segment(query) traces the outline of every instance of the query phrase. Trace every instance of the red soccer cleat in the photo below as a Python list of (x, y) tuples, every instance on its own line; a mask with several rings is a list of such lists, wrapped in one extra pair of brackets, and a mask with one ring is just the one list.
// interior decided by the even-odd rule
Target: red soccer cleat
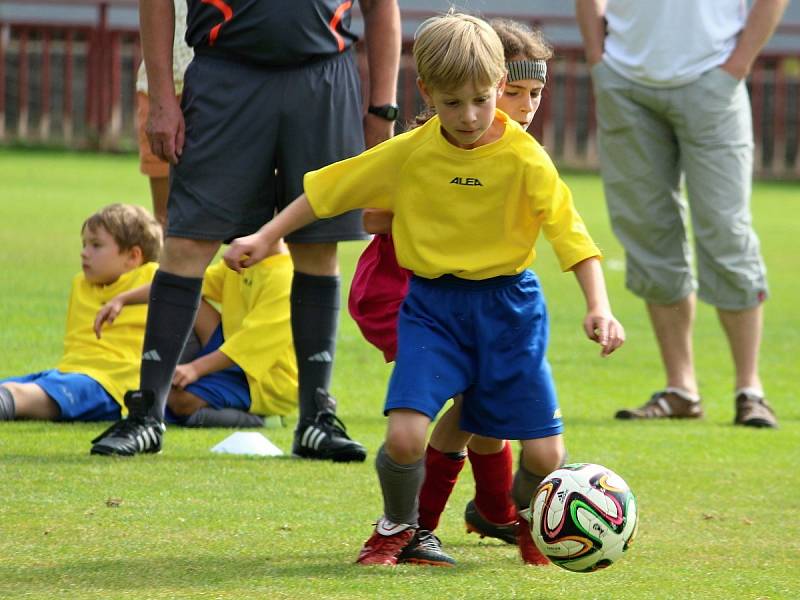
[(545, 566), (551, 563), (549, 559), (544, 556), (536, 546), (534, 542), (531, 534), (529, 521), (523, 515), (519, 515), (518, 539), (517, 537), (521, 558), (525, 564), (540, 566)]
[(364, 544), (356, 561), (357, 564), (366, 565), (380, 565), (395, 566), (398, 562), (398, 557), (414, 536), (415, 530), (410, 527), (392, 535), (383, 535), (379, 533), (376, 526), (376, 529), (371, 536)]

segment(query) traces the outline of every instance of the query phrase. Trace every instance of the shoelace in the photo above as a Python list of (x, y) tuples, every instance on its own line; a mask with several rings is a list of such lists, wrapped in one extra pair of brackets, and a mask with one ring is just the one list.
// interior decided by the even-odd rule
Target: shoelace
[(426, 530), (418, 531), (417, 537), (418, 541), (418, 546), (426, 550), (441, 551), (441, 542), (437, 536), (431, 532)]
[(346, 428), (343, 422), (333, 413), (319, 413), (317, 417), (317, 423), (324, 429), (328, 430), (332, 433), (338, 434), (341, 437), (349, 438), (346, 433)]

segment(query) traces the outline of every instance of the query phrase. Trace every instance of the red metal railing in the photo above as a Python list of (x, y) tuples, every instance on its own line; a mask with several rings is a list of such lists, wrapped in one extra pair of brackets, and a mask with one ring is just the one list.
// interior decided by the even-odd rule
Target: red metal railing
[[(109, 6), (136, 7), (136, 0), (80, 0), (80, 4), (97, 6), (97, 18), (94, 24), (0, 22), (0, 143), (52, 144), (113, 150), (134, 148), (134, 81), (141, 55), (137, 28), (109, 25)], [(756, 150), (756, 169), (761, 175), (800, 178), (800, 56), (769, 53), (760, 57), (749, 80), (752, 101)], [(595, 167), (597, 162), (594, 140), (595, 124), (591, 86), (581, 47), (557, 47), (543, 101), (532, 131), (562, 166)], [(420, 107), (410, 39), (404, 41), (398, 94), (404, 119), (412, 119)], [(522, 15), (509, 16), (542, 27), (574, 25), (572, 17), (557, 16), (532, 18)], [(800, 24), (783, 24), (778, 31), (800, 38)], [(426, 18), (430, 13), (403, 11), (403, 18), (411, 23)], [(77, 4), (69, 0), (36, 0), (53, 4)]]

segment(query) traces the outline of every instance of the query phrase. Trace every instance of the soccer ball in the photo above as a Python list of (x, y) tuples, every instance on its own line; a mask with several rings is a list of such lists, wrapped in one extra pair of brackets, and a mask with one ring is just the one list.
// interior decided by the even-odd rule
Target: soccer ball
[(629, 547), (637, 531), (637, 506), (635, 497), (623, 479), (607, 468), (596, 464), (581, 463), (566, 465), (547, 476), (538, 487), (532, 499), (530, 524), (533, 541), (540, 551), (553, 563), (567, 570), (579, 572), (592, 572), (609, 566), (618, 560)]

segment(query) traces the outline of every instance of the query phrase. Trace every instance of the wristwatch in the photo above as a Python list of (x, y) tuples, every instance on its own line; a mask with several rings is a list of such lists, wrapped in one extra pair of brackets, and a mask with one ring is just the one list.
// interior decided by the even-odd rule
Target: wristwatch
[(395, 104), (387, 104), (379, 106), (374, 106), (370, 105), (368, 108), (368, 112), (389, 121), (396, 121), (399, 115), (399, 106)]

